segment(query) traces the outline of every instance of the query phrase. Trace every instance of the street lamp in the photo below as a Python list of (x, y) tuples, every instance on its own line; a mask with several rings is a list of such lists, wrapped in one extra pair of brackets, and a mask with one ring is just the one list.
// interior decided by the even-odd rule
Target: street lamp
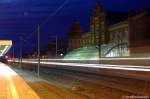
[(102, 38), (101, 34), (102, 35), (101, 33), (102, 31), (101, 30), (101, 26), (99, 22), (99, 26), (98, 29), (99, 27), (98, 38), (99, 38), (98, 41), (98, 45), (99, 57), (99, 64), (101, 64), (101, 59), (100, 61), (101, 57), (101, 50)]
[(99, 53), (99, 62), (101, 65), (101, 59), (100, 61), (101, 57), (101, 33), (99, 33), (99, 41), (98, 45)]
[(13, 61), (15, 57), (15, 46), (13, 44), (13, 53), (12, 51), (13, 57)]
[(55, 48), (56, 46), (55, 51), (56, 56), (57, 58), (57, 54), (58, 44), (58, 37), (56, 35), (55, 40)]
[(13, 65), (15, 62), (14, 63), (15, 58), (15, 47), (13, 43), (12, 49), (12, 53)]
[(63, 56), (65, 54), (61, 53), (60, 56)]
[(38, 25), (38, 62), (37, 73), (38, 77), (40, 74), (40, 70), (39, 72), (40, 68), (40, 25)]
[(21, 35), (19, 39), (20, 39), (20, 63), (19, 67), (21, 70), (22, 64), (22, 46), (23, 42), (21, 41), (23, 41), (23, 37)]

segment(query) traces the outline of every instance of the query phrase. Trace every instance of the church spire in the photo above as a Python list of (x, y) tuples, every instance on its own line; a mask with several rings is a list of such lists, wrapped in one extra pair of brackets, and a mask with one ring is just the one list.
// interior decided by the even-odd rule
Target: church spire
[(100, 13), (103, 12), (103, 8), (100, 3), (99, 0), (96, 0), (96, 6), (94, 10), (94, 16), (99, 16)]

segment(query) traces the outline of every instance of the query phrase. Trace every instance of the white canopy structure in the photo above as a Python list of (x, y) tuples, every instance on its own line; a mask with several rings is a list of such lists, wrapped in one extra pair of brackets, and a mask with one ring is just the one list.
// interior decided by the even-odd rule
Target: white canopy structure
[(10, 49), (12, 45), (12, 41), (10, 40), (0, 40), (0, 57), (4, 56)]

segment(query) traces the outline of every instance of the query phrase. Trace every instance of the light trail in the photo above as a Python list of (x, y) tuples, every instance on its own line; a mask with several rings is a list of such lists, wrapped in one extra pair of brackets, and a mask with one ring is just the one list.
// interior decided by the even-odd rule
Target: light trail
[[(46, 65), (54, 65), (63, 66), (78, 67), (90, 68), (103, 69), (111, 69), (122, 70), (137, 71), (143, 71), (150, 72), (150, 67), (148, 66), (139, 66), (125, 65), (116, 65), (102, 64), (91, 64), (77, 63), (68, 63), (54, 62), (42, 62), (41, 60), (41, 64)], [(39, 62), (33, 61), (24, 61), (24, 60), (21, 62), (26, 63), (36, 64)], [(18, 62), (20, 61), (15, 61)]]
[[(50, 60), (55, 61), (93, 61), (106, 60), (150, 60), (150, 57), (141, 57), (139, 58), (107, 58), (93, 59), (42, 59), (40, 60), (47, 61), (52, 61)], [(36, 60), (38, 59), (36, 59), (23, 59), (26, 60), (33, 60), (31, 61)]]

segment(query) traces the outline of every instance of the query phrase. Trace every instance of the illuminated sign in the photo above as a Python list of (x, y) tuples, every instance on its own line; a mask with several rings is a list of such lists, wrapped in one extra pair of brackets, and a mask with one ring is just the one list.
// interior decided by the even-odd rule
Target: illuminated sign
[(12, 45), (12, 41), (10, 40), (0, 40), (0, 57), (5, 55), (10, 49)]
[(0, 40), (0, 45), (10, 45), (11, 46), (12, 45), (12, 41), (10, 40)]

